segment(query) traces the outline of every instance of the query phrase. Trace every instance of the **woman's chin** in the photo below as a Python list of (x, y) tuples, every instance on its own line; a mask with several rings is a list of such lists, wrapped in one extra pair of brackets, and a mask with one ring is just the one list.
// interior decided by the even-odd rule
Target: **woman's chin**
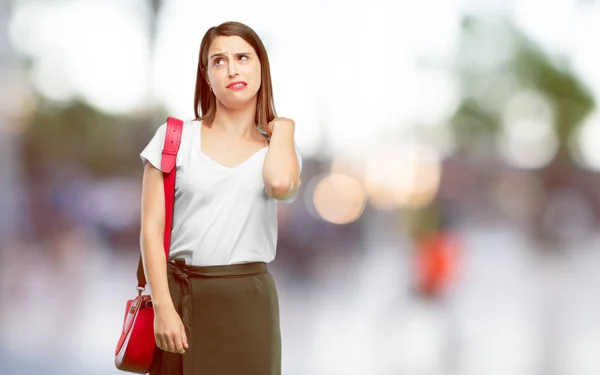
[(236, 97), (230, 97), (225, 100), (221, 100), (221, 103), (225, 108), (235, 110), (243, 109), (250, 105), (256, 105), (255, 101), (256, 95), (251, 97), (242, 96)]

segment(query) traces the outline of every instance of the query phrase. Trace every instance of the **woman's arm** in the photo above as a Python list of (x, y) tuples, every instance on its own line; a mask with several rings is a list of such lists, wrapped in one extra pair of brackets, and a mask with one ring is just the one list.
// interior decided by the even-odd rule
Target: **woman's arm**
[(142, 202), (140, 239), (142, 252), (142, 256), (146, 278), (152, 292), (152, 297), (153, 305), (156, 307), (166, 304), (173, 304), (168, 287), (166, 268), (166, 261), (163, 243), (165, 215), (165, 206), (163, 180), (162, 172), (147, 162), (144, 169), (142, 188)]
[(183, 353), (188, 346), (186, 333), (182, 321), (175, 308), (169, 291), (166, 267), (166, 260), (163, 242), (164, 238), (165, 210), (165, 204), (163, 180), (162, 172), (147, 162), (144, 168), (142, 191), (142, 207), (140, 239), (143, 263), (147, 282), (151, 290), (153, 307), (155, 312), (154, 328), (156, 343), (159, 348), (166, 351), (178, 353)]
[(272, 198), (279, 200), (287, 199), (295, 194), (301, 183), (299, 163), (294, 145), (294, 140), (295, 124), (293, 120), (284, 118), (276, 118), (268, 124), (267, 131), (271, 133), (270, 145), (265, 158), (263, 169), (263, 178), (265, 185), (267, 194)]

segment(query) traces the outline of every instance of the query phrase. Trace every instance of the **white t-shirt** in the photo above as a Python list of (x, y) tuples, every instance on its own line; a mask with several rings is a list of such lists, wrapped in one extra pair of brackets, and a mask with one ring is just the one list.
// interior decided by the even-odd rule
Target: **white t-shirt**
[[(184, 258), (186, 263), (199, 266), (218, 265), (226, 265), (256, 261), (269, 263), (275, 258), (277, 238), (277, 201), (266, 194), (262, 174), (262, 168), (268, 147), (261, 149), (243, 162), (232, 168), (226, 167), (216, 162), (203, 153), (201, 149), (201, 122), (192, 120), (184, 122), (180, 147), (176, 161), (177, 170), (170, 258)], [(149, 143), (140, 155), (143, 162), (148, 161), (160, 171), (163, 146), (167, 123), (160, 126)], [(302, 159), (296, 143), (296, 151), (301, 169)], [(283, 202), (289, 203), (297, 199), (297, 193)]]

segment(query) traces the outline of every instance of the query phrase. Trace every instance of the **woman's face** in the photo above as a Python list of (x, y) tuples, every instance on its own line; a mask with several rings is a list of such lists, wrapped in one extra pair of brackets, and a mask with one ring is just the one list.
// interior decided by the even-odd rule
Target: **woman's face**
[(208, 60), (206, 72), (208, 82), (218, 100), (227, 107), (234, 108), (239, 108), (245, 105), (256, 96), (261, 84), (261, 65), (258, 56), (250, 44), (240, 37), (236, 36), (219, 36), (212, 43), (208, 52)]

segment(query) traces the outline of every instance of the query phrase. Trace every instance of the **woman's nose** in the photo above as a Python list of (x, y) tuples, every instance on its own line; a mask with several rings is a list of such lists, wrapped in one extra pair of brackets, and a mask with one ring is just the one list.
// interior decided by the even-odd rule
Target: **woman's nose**
[(233, 61), (229, 64), (228, 68), (229, 70), (228, 72), (230, 77), (237, 75), (237, 65), (235, 61)]

